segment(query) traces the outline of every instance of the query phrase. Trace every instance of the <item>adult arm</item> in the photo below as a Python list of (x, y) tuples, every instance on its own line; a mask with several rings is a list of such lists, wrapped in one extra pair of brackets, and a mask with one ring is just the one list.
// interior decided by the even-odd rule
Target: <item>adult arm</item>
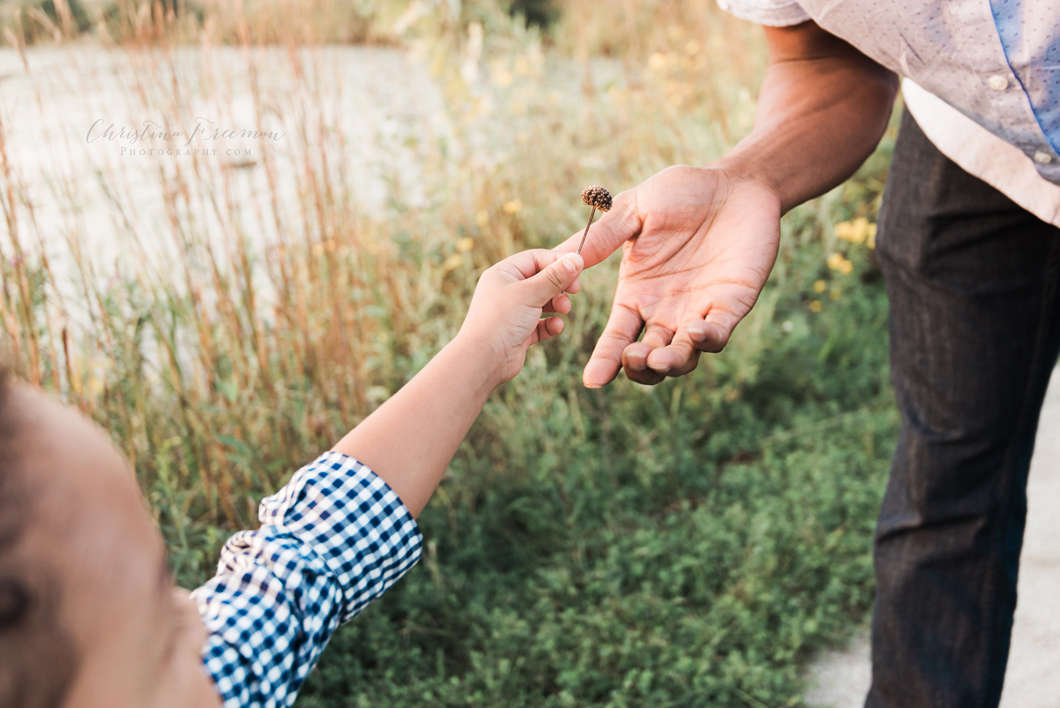
[(758, 100), (754, 130), (717, 164), (723, 168), (762, 182), (779, 198), (782, 213), (833, 188), (851, 176), (876, 147), (886, 128), (898, 87), (897, 76), (814, 23), (808, 22), (788, 28), (765, 27), (770, 59)]
[[(594, 226), (583, 253), (587, 265), (597, 264), (622, 245), (623, 259), (611, 317), (584, 371), (584, 385), (594, 389), (609, 383), (623, 366), (632, 380), (650, 384), (694, 370), (701, 351), (718, 352), (725, 346), (735, 326), (751, 310), (776, 260), (782, 214), (797, 204), (827, 191), (849, 177), (874, 149), (886, 127), (898, 86), (897, 76), (810, 21), (789, 28), (766, 28), (770, 59), (760, 93), (753, 131), (722, 159), (703, 167), (674, 166), (616, 197), (614, 207)], [(581, 234), (577, 233), (556, 250), (574, 251)]]

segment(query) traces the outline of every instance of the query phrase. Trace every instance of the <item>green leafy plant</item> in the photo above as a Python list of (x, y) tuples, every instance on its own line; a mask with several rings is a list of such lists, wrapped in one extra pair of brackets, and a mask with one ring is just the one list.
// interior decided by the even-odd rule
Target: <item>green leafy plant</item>
[[(239, 44), (256, 117), (296, 115), (304, 132), (277, 149), (264, 145), (253, 163), (167, 162), (147, 177), (166, 201), (161, 228), (124, 189), (121, 170), (97, 164), (92, 178), (111, 202), (114, 238), (140, 254), (145, 232), (175, 245), (167, 261), (127, 259), (121, 270), (93, 262), (76, 218), (59, 234), (33, 218), (36, 201), (0, 120), (0, 199), (7, 224), (0, 242), (3, 334), (26, 377), (82, 409), (109, 430), (134, 467), (170, 548), (174, 572), (185, 587), (209, 577), (220, 545), (235, 530), (254, 524), (258, 501), (401, 386), (456, 332), (478, 272), (515, 249), (553, 245), (585, 224), (577, 192), (583, 184), (631, 185), (671, 163), (704, 163), (723, 153), (750, 128), (763, 47), (746, 25), (693, 1), (633, 4), (619, 14), (584, 2), (567, 5), (547, 31), (510, 18), (506, 7), (483, 2), (406, 17), (405, 35), (389, 38), (429, 67), (442, 96), (444, 129), (420, 131), (392, 148), (391, 165), (416, 165), (416, 181), (393, 169), (382, 208), (367, 209), (350, 186), (359, 163), (347, 153), (351, 136), (329, 118), (339, 61), (310, 21), (295, 26), (263, 4), (242, 14), (205, 4), (198, 35), (209, 60), (211, 33)], [(852, 182), (786, 216), (779, 262), (758, 304), (722, 354), (704, 357), (697, 373), (649, 389), (621, 379), (599, 392), (582, 389), (579, 374), (607, 318), (618, 265), (616, 257), (586, 273), (562, 338), (532, 352), (523, 375), (495, 393), (420, 520), (426, 540), (424, 559), (393, 591), (339, 633), (302, 692), (302, 706), (799, 706), (802, 666), (813, 651), (839, 641), (863, 621), (872, 597), (871, 532), (897, 427), (886, 363), (886, 301), (870, 237), (894, 132)], [(227, 81), (191, 88), (170, 34), (145, 31), (118, 49), (141, 89), (129, 99), (180, 124), (203, 105), (223, 106)], [(342, 10), (313, 5), (333, 26), (342, 11), (382, 18), (387, 9), (369, 3)], [(70, 211), (82, 202), (77, 184), (56, 176)], [(53, 264), (63, 257), (76, 266), (61, 276)]]

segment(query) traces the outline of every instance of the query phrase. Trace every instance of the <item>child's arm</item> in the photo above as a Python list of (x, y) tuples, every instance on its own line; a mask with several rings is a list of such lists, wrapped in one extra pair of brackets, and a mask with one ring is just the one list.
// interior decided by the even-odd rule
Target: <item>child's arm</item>
[(297, 472), (281, 490), (261, 502), (259, 529), (235, 534), (223, 548), (216, 576), (192, 594), (209, 635), (203, 649), (203, 662), (227, 708), (281, 708), (290, 704), (335, 630), (392, 586), (419, 558), (423, 539), (413, 518), (423, 508), (460, 443), (493, 388), (519, 373), (529, 344), (557, 335), (563, 327), (559, 318), (540, 319), (542, 311), (569, 313), (571, 303), (563, 291), (577, 292), (581, 258), (533, 250), (513, 256), (483, 273), (461, 332), (426, 368), (331, 450)]
[(347, 435), (332, 449), (354, 458), (374, 470), (395, 491), (415, 518), (422, 511), (455, 453), (492, 391), (500, 384), (514, 377), (521, 369), (527, 349), (533, 343), (548, 339), (562, 332), (563, 321), (557, 318), (539, 319), (544, 309), (567, 313), (571, 304), (563, 292), (571, 289), (581, 269), (583, 260), (573, 253), (564, 258), (552, 251), (540, 250), (521, 252), (495, 265), (482, 275), (465, 321), (457, 337), (421, 371), (409, 383)]

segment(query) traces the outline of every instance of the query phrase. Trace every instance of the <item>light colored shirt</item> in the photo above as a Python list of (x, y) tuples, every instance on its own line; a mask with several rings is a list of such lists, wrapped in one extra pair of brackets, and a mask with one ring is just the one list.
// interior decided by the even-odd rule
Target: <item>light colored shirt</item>
[(902, 87), (907, 106), (929, 139), (946, 155), (971, 174), (983, 179), (1044, 220), (1060, 226), (1060, 4), (1052, 0), (718, 0), (719, 5), (736, 16), (769, 26), (788, 26), (811, 20), (887, 68), (906, 77)]
[(415, 564), (421, 555), (422, 537), (410, 513), (387, 484), (366, 466), (340, 453), (328, 452), (297, 472), (283, 489), (262, 501), (259, 510), (260, 529), (236, 533), (223, 548), (216, 576), (191, 594), (210, 633), (202, 652), (204, 664), (227, 708), (278, 708), (292, 706), (300, 687), (316, 663), (334, 631), (375, 600)]

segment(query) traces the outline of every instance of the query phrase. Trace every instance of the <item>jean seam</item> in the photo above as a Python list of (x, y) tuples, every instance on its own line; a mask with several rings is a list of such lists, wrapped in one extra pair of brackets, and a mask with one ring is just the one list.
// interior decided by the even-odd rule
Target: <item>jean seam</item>
[[(1055, 309), (1054, 300), (1060, 276), (1060, 236), (1051, 247), (1044, 271), (1045, 282), (1042, 291), (1042, 305), (1040, 309), (1030, 370), (1020, 406), (1017, 423), (1007, 447), (1002, 465), (1002, 497), (1000, 506), (1005, 514), (992, 540), (991, 552), (1000, 558), (1003, 552), (1003, 544), (1012, 522), (1010, 513), (1015, 493), (1016, 444), (1027, 422), (1028, 412), (1035, 387), (1035, 383), (1044, 359), (1045, 340), (1049, 327), (1049, 319)], [(980, 703), (984, 704), (991, 686), (990, 666), (993, 659), (993, 650), (997, 640), (996, 624), (999, 618), (998, 606), (1001, 587), (1000, 576), (1004, 571), (1003, 563), (988, 575), (986, 593), (990, 603), (984, 624), (985, 644), (983, 675), (989, 678), (981, 689)], [(1002, 688), (1005, 669), (1002, 669)]]

